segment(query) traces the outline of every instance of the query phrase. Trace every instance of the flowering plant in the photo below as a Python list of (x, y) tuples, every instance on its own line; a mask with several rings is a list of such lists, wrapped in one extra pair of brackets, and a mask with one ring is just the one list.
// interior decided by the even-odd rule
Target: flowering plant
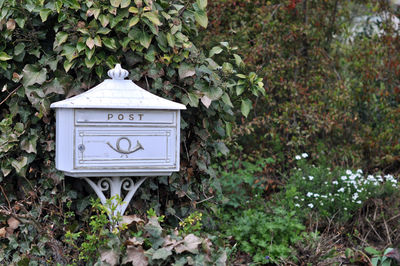
[(393, 194), (398, 188), (398, 180), (391, 175), (365, 175), (361, 169), (355, 170), (336, 168), (333, 169), (309, 164), (306, 159), (308, 155), (304, 153), (301, 155), (294, 156), (297, 161), (297, 166), (291, 173), (285, 192), (285, 198), (288, 205), (299, 212), (310, 213), (310, 211), (316, 212), (322, 216), (331, 217), (341, 221), (345, 221), (349, 219), (356, 210), (359, 209), (366, 200), (373, 197), (378, 197), (383, 194), (388, 195)]

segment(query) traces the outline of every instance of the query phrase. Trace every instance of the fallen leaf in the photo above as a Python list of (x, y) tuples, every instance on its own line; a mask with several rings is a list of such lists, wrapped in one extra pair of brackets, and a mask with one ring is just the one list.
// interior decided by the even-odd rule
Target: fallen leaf
[(119, 257), (117, 252), (113, 250), (102, 250), (104, 251), (100, 251), (100, 257), (102, 262), (105, 262), (111, 265), (112, 266), (117, 265), (119, 260)]
[(172, 255), (172, 254), (171, 250), (169, 250), (166, 248), (159, 248), (161, 249), (157, 249), (153, 254), (152, 259), (155, 260), (160, 259), (164, 261), (171, 255)]
[(122, 216), (122, 224), (125, 224), (129, 226), (130, 225), (133, 223), (137, 224), (138, 223), (144, 224), (144, 220), (139, 217), (136, 215), (125, 215), (127, 216)]
[(138, 246), (143, 244), (144, 240), (145, 239), (141, 238), (133, 237), (134, 238), (129, 238), (129, 239), (125, 241), (125, 245), (130, 246)]
[(7, 232), (5, 227), (1, 227), (3, 228), (0, 228), (0, 238), (5, 238), (6, 236), (6, 234)]
[(137, 247), (132, 246), (128, 246), (126, 252), (127, 256), (123, 259), (122, 264), (125, 264), (130, 262), (133, 264), (131, 265), (140, 266), (147, 266), (148, 264), (148, 260), (146, 256), (144, 255), (144, 251), (142, 247), (141, 246)]
[(19, 221), (15, 218), (14, 217), (10, 217), (7, 221), (8, 224), (10, 229), (15, 230), (17, 227), (18, 229), (18, 227), (20, 223), (20, 221)]
[(188, 234), (184, 239), (182, 244), (178, 245), (175, 247), (175, 251), (179, 254), (185, 251), (192, 252), (190, 253), (197, 254), (198, 252), (198, 247), (201, 243), (202, 242), (201, 239), (193, 234)]

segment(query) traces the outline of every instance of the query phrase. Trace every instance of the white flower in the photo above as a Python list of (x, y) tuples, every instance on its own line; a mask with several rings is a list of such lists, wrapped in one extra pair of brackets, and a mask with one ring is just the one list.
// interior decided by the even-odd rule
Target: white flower
[(308, 156), (308, 154), (307, 153), (303, 153), (300, 155), (304, 158), (307, 158)]
[(300, 207), (300, 204), (297, 204), (296, 202), (295, 207)]
[(346, 179), (347, 181), (347, 177), (345, 176), (341, 176), (341, 180), (345, 181)]
[(339, 189), (338, 192), (344, 192), (345, 190), (345, 188), (343, 187)]
[(295, 158), (296, 160), (300, 160), (301, 158), (301, 156), (300, 155), (296, 155)]
[(307, 205), (311, 208), (313, 208), (315, 206), (311, 203), (310, 203)]
[(307, 195), (307, 197), (309, 197), (313, 196), (313, 193), (312, 192), (308, 192)]
[(345, 210), (347, 210), (346, 206), (344, 209)]
[(309, 176), (309, 179), (310, 181), (314, 179), (314, 177), (313, 176)]
[(316, 193), (315, 192), (314, 197), (319, 197), (320, 195)]
[(358, 204), (361, 204), (362, 203), (360, 199), (359, 201), (355, 202)]
[(337, 185), (338, 185), (338, 180), (337, 182), (336, 180), (332, 182), (332, 184)]
[(350, 170), (346, 170), (346, 174), (349, 175), (353, 174), (352, 173), (352, 171)]

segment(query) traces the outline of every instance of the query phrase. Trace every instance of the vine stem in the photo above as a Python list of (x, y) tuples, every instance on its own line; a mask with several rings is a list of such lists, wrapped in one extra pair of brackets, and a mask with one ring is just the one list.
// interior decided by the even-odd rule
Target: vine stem
[(19, 85), (19, 86), (12, 91), (12, 92), (7, 95), (7, 97), (0, 102), (0, 106), (10, 98), (18, 89), (22, 87), (22, 85)]

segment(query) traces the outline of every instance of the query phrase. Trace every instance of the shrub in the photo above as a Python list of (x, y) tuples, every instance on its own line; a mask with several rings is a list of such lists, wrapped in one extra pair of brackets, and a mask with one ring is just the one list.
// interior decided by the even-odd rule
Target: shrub
[(281, 196), (285, 205), (303, 214), (303, 217), (310, 213), (316, 213), (321, 216), (329, 218), (342, 223), (348, 221), (358, 209), (359, 211), (367, 199), (374, 198), (392, 196), (396, 194), (399, 186), (397, 180), (391, 175), (363, 175), (363, 171), (359, 168), (357, 171), (347, 170), (340, 168), (328, 168), (325, 166), (315, 166), (310, 164), (305, 157), (309, 157), (304, 152), (303, 156), (299, 155), (296, 156), (298, 164), (297, 168), (293, 169), (285, 188), (285, 192)]
[[(16, 263), (22, 260), (63, 262), (59, 255), (63, 245), (59, 241), (64, 230), (65, 204), (71, 200), (75, 201), (70, 208), (81, 216), (70, 224), (79, 227), (84, 227), (89, 218), (84, 210), (88, 203), (83, 183), (78, 181), (71, 182), (54, 169), (54, 116), (49, 107), (52, 102), (84, 92), (106, 78), (105, 71), (119, 62), (130, 71), (130, 78), (149, 91), (166, 98), (184, 103), (189, 109), (182, 114), (182, 157), (181, 172), (173, 175), (169, 178), (150, 179), (142, 189), (141, 197), (147, 205), (156, 206), (157, 212), (162, 208), (169, 210), (166, 215), (186, 216), (188, 209), (180, 195), (190, 195), (193, 201), (203, 198), (203, 186), (208, 186), (209, 176), (214, 174), (210, 166), (212, 153), (222, 150), (226, 152), (226, 146), (216, 139), (229, 135), (237, 114), (247, 116), (252, 107), (253, 92), (262, 90), (262, 84), (246, 82), (259, 79), (255, 74), (248, 75), (238, 56), (230, 58), (222, 67), (204, 53), (192, 42), (199, 26), (205, 28), (207, 24), (206, 7), (208, 1), (130, 0), (96, 1), (90, 0), (46, 0), (8, 1), (0, 0), (0, 120), (0, 177), (1, 193), (5, 197), (0, 197), (2, 229), (8, 228), (6, 221), (11, 215), (20, 221), (21, 234), (2, 234), (0, 242), (8, 247), (1, 254), (1, 259), (7, 263)], [(36, 246), (52, 245), (55, 249), (36, 251)], [(242, 90), (240, 94), (233, 90), (240, 80)], [(223, 54), (213, 55), (214, 59)], [(158, 195), (171, 195), (166, 198)]]

